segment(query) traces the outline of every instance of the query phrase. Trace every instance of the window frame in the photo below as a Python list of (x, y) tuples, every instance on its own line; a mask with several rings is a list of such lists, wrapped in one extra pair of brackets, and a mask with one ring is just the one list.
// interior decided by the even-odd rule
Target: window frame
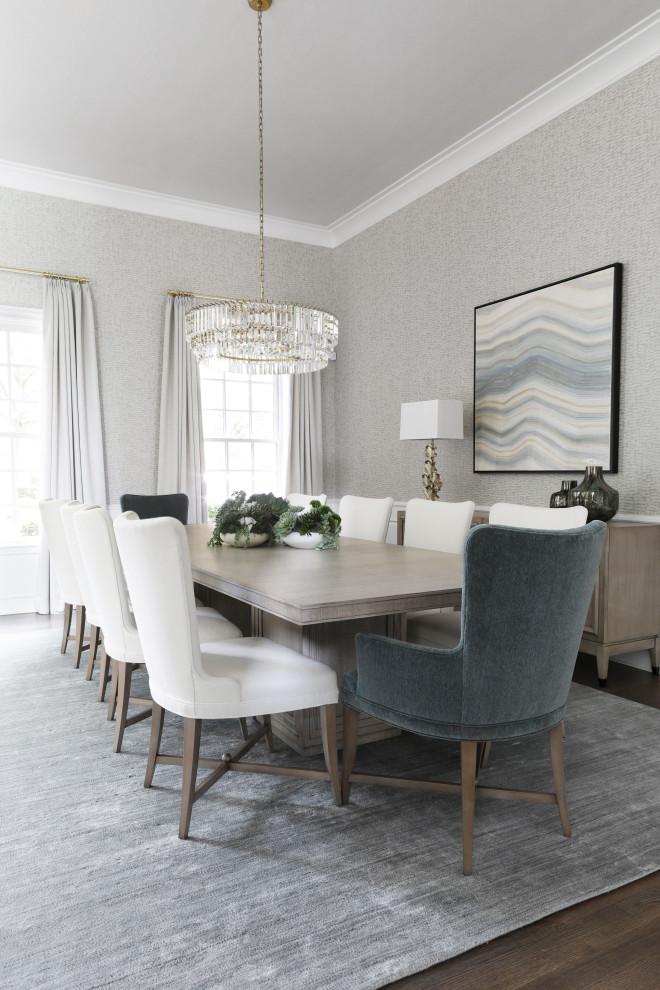
[[(267, 411), (255, 409), (253, 405), (253, 384), (266, 384), (262, 375), (239, 374), (221, 371), (199, 364), (200, 402), (202, 417), (202, 439), (204, 447), (205, 475), (207, 494), (207, 501), (214, 504), (218, 497), (209, 493), (209, 475), (217, 471), (224, 474), (227, 479), (227, 498), (235, 489), (228, 479), (232, 471), (229, 465), (229, 443), (250, 445), (250, 466), (239, 472), (252, 477), (252, 486), (246, 495), (265, 489), (255, 478), (255, 473), (267, 472), (277, 479), (274, 485), (268, 485), (276, 489), (279, 483), (281, 454), (284, 441), (282, 435), (282, 423), (284, 400), (283, 378), (288, 376), (272, 375), (268, 384), (272, 384), (273, 396), (273, 428), (272, 437), (253, 437), (253, 414)], [(248, 409), (235, 409), (228, 407), (226, 385), (228, 381), (248, 384)], [(227, 412), (242, 412), (248, 414), (249, 436), (245, 437), (230, 436), (227, 429)], [(221, 380), (223, 384), (223, 405), (206, 405), (204, 398), (203, 380)], [(223, 427), (222, 436), (207, 437), (204, 428), (205, 413), (221, 411), (223, 418)], [(275, 446), (275, 465), (268, 469), (255, 467), (259, 445)], [(209, 467), (207, 452), (211, 444), (221, 444), (224, 448), (224, 468), (214, 469)]]
[[(15, 467), (15, 459), (14, 440), (23, 438), (42, 441), (42, 426), (43, 408), (41, 402), (35, 403), (39, 408), (39, 426), (36, 433), (22, 433), (13, 429), (0, 431), (0, 438), (10, 438), (10, 463), (9, 472), (12, 482), (12, 515), (15, 532), (13, 537), (8, 539), (0, 537), (0, 547), (20, 547), (37, 546), (41, 540), (39, 532), (33, 536), (20, 536), (18, 529), (18, 510), (24, 508), (18, 504), (16, 481), (16, 473), (21, 470)], [(38, 334), (41, 342), (41, 358), (38, 368), (43, 372), (43, 309), (0, 304), (0, 331)], [(0, 360), (0, 366), (8, 368), (8, 400), (11, 415), (12, 391), (11, 370), (13, 365), (8, 340), (6, 360)], [(37, 502), (41, 495), (41, 458), (38, 468)], [(38, 510), (34, 510), (38, 518)]]

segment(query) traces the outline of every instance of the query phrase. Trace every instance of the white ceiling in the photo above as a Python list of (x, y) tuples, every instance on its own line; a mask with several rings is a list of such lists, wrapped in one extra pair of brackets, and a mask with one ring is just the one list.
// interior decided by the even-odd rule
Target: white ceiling
[[(656, 0), (275, 0), (264, 16), (265, 209), (269, 215), (324, 229), (340, 226), (346, 217), (363, 211), (362, 228), (374, 219), (364, 205), (380, 199), (382, 215), (402, 204), (401, 195), (386, 204), (381, 192), (447, 158), (447, 149), (467, 148), (474, 136), (492, 133), (492, 118), (512, 119), (512, 106), (524, 132), (660, 52), (660, 14)], [(257, 15), (241, 0), (2, 0), (0, 44), (0, 160), (95, 181), (78, 198), (109, 203), (109, 183), (201, 203), (252, 213), (258, 206), (256, 39)], [(14, 168), (12, 175), (33, 175), (24, 186), (50, 192), (47, 175)], [(426, 188), (412, 182), (406, 195), (409, 201)], [(424, 181), (429, 189), (443, 178), (431, 170)], [(538, 90), (548, 102), (564, 94), (562, 107), (543, 104)], [(564, 87), (548, 83), (564, 73)], [(575, 97), (565, 95), (568, 84), (575, 84)]]

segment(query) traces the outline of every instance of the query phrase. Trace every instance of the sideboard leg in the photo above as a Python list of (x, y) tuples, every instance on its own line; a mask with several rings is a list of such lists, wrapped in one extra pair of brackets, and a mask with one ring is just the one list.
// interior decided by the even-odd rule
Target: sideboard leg
[(652, 673), (657, 676), (660, 676), (660, 638), (656, 636), (654, 646), (649, 650), (652, 668)]
[(608, 648), (604, 646), (598, 645), (596, 648), (596, 653), (599, 687), (606, 687), (610, 653)]

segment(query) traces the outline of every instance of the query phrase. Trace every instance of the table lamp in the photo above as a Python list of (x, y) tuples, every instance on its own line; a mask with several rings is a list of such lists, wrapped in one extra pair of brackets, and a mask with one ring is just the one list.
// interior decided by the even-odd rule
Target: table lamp
[(431, 400), (401, 404), (400, 440), (423, 439), (428, 440), (425, 450), (424, 472), (422, 476), (424, 495), (430, 500), (437, 500), (442, 484), (442, 480), (436, 469), (435, 459), (437, 455), (435, 439), (463, 439), (463, 403), (458, 400)]

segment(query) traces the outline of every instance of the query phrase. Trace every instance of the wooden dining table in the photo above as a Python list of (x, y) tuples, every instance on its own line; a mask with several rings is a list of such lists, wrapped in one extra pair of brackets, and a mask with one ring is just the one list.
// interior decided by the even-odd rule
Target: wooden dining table
[[(355, 635), (359, 632), (375, 633), (405, 639), (405, 616), (409, 611), (461, 605), (462, 556), (453, 554), (341, 537), (337, 550), (319, 551), (301, 550), (279, 545), (243, 549), (230, 546), (208, 547), (211, 525), (187, 525), (187, 530), (195, 591), (205, 604), (213, 605), (240, 627), (244, 635), (262, 635), (331, 666), (340, 675), (356, 666)], [(273, 732), (299, 753), (307, 755), (322, 752), (318, 709), (272, 715)], [(366, 715), (360, 721), (359, 741), (363, 743), (396, 734), (397, 730)]]

